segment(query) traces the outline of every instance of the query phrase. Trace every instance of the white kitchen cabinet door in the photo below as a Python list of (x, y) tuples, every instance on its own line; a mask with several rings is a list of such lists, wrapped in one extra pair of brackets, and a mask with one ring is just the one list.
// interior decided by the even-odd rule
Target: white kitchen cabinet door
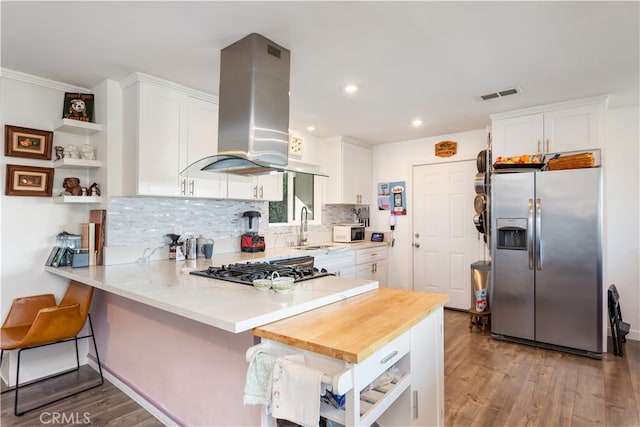
[(508, 157), (526, 154), (551, 154), (596, 149), (601, 147), (604, 136), (603, 124), (606, 105), (606, 96), (586, 99), (543, 106), (494, 115), (492, 118), (493, 160), (500, 156)]
[(240, 175), (234, 174), (228, 174), (227, 179), (227, 196), (229, 199), (250, 200), (255, 200), (254, 191), (253, 180), (251, 176)]
[(374, 269), (373, 280), (377, 280), (380, 286), (388, 286), (388, 272), (387, 259), (376, 261)]
[[(192, 97), (187, 97), (187, 128), (186, 155), (181, 160), (180, 171), (192, 163), (203, 158), (216, 154), (218, 150), (218, 105), (211, 102)], [(180, 177), (182, 187), (186, 188), (186, 196), (213, 198), (227, 198), (227, 175), (220, 173), (211, 173), (210, 179), (186, 177)]]
[(381, 260), (364, 264), (360, 264), (356, 266), (356, 278), (362, 279), (373, 280), (378, 281), (380, 287), (387, 286), (387, 273), (388, 269), (386, 260)]
[(186, 113), (182, 95), (166, 88), (140, 83), (139, 90), (139, 117), (137, 141), (138, 158), (137, 183), (137, 194), (152, 196), (180, 196), (180, 190), (178, 174), (180, 167), (180, 157), (185, 155), (184, 148), (180, 143), (186, 137)]
[(252, 200), (278, 201), (283, 199), (283, 182), (282, 173), (273, 174), (254, 176), (246, 176), (242, 175), (228, 174), (227, 180), (228, 192), (228, 199)]
[(411, 387), (411, 396), (412, 426), (444, 426), (444, 329), (443, 309), (440, 308), (411, 329), (411, 347), (410, 358), (412, 382)]
[(603, 126), (602, 121), (601, 106), (597, 104), (596, 104), (548, 112), (544, 116), (544, 131), (545, 143), (544, 148), (546, 153), (554, 153), (575, 151), (600, 148), (603, 135)]
[(219, 174), (212, 174), (211, 180), (189, 178), (180, 176), (180, 172), (192, 162), (217, 153), (218, 106), (212, 96), (208, 101), (206, 94), (184, 88), (163, 80), (136, 73), (123, 88), (123, 161), (122, 170), (124, 195), (169, 196), (226, 198), (226, 176)]
[(533, 114), (524, 116), (502, 119), (493, 122), (493, 159), (500, 157), (510, 157), (525, 154), (531, 154), (542, 153), (544, 137), (544, 114)]
[(324, 203), (331, 204), (371, 204), (372, 173), (371, 168), (371, 150), (354, 143), (345, 136), (327, 139), (325, 166), (328, 177), (324, 189)]
[(283, 173), (273, 173), (266, 175), (261, 175), (256, 177), (255, 184), (257, 186), (258, 198), (260, 200), (277, 201), (281, 201), (283, 197)]
[(343, 147), (344, 188), (343, 195), (345, 201), (360, 204), (371, 204), (371, 159), (372, 157), (371, 150), (357, 145), (345, 143)]
[(387, 265), (387, 247), (382, 246), (379, 247), (356, 250), (356, 277), (362, 279), (377, 280), (380, 286), (386, 286), (388, 270)]
[(314, 255), (315, 260), (314, 262), (314, 266), (319, 269), (324, 269), (331, 274), (341, 277), (345, 277), (356, 278), (355, 264), (356, 260), (356, 251), (345, 251), (347, 252), (330, 253), (323, 255)]

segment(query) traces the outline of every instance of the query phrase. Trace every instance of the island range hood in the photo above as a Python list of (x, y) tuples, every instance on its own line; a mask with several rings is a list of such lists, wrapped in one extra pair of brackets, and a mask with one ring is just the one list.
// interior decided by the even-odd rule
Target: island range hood
[(253, 33), (221, 50), (219, 98), (219, 115), (218, 150), (217, 154), (198, 160), (181, 171), (181, 175), (199, 178), (212, 178), (211, 172), (219, 172), (247, 175), (257, 175), (280, 171), (302, 172), (317, 175), (321, 175), (309, 165), (288, 163), (289, 131), (289, 99), (290, 51), (256, 33)]

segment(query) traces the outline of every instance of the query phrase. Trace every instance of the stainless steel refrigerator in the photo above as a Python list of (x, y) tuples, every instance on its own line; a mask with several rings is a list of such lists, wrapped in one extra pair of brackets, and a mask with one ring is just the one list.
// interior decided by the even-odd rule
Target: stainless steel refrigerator
[(577, 353), (596, 358), (602, 358), (602, 327), (601, 168), (511, 173), (495, 173), (492, 178), (492, 240), (492, 274), (491, 329), (493, 338), (526, 343)]

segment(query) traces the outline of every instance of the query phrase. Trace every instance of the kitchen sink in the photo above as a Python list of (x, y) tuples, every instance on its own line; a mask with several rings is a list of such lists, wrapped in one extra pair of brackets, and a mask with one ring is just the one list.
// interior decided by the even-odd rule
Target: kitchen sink
[(320, 244), (318, 245), (314, 245), (298, 246), (294, 246), (293, 249), (300, 250), (315, 250), (328, 249), (336, 246), (337, 245), (325, 244)]

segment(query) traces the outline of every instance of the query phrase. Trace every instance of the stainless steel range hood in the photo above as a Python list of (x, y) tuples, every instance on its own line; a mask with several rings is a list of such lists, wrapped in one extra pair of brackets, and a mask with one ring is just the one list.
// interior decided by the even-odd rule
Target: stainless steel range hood
[(253, 33), (221, 50), (221, 64), (220, 69), (218, 150), (217, 154), (196, 161), (180, 172), (191, 177), (210, 178), (210, 172), (221, 172), (248, 175), (266, 174), (275, 171), (291, 171), (318, 174), (318, 172), (303, 166), (288, 164), (289, 126), (289, 95), (290, 51), (258, 34)]

